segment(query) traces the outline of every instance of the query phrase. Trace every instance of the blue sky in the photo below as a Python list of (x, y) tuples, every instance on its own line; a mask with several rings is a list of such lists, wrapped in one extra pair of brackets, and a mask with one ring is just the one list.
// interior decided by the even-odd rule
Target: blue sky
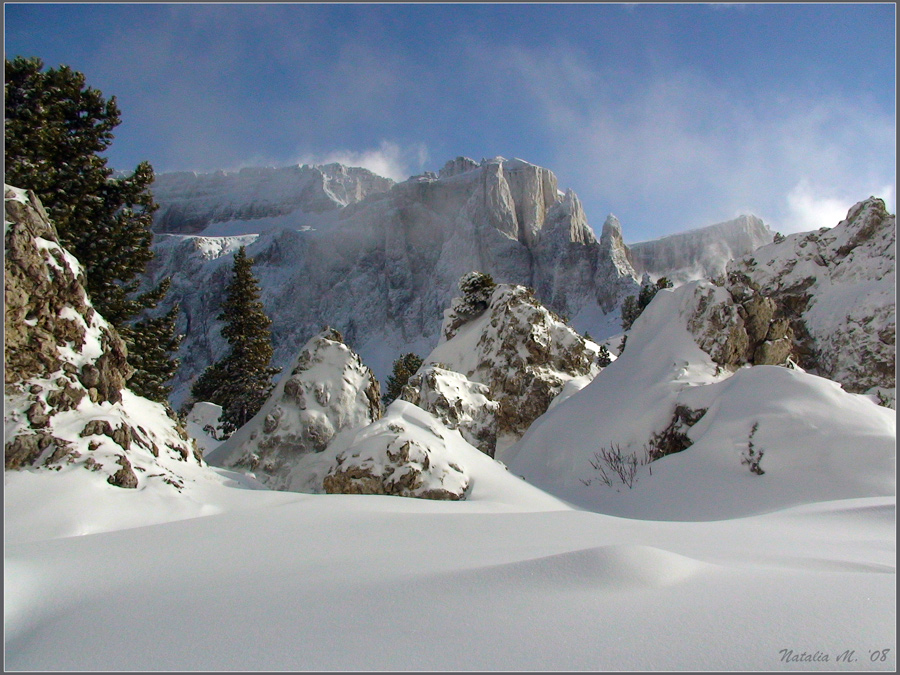
[(896, 137), (895, 8), (893, 4), (702, 5), (582, 4), (22, 4), (5, 4), (5, 56), (39, 56), (49, 68), (65, 63), (85, 74), (90, 85), (117, 97), (123, 119), (108, 154), (112, 167), (130, 168), (146, 158), (158, 172), (337, 161), (364, 166), (396, 179), (440, 167), (452, 157), (518, 157), (550, 169), (582, 198), (589, 221), (598, 231), (610, 211), (622, 220), (626, 241), (640, 241), (754, 212), (783, 233), (835, 225), (854, 202), (875, 193), (895, 209)]

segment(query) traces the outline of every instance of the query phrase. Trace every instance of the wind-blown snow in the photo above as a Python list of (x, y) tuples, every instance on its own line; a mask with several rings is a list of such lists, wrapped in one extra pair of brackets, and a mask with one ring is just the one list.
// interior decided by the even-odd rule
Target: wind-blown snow
[(744, 215), (732, 220), (648, 241), (636, 243), (629, 246), (635, 269), (639, 273), (649, 273), (653, 280), (666, 277), (676, 285), (697, 279), (712, 278), (724, 274), (728, 262), (751, 253), (761, 246), (772, 242), (774, 234), (762, 220), (752, 215)]

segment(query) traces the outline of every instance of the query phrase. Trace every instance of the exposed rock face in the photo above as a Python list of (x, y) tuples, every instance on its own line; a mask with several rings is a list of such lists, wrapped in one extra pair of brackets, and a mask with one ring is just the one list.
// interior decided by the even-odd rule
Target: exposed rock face
[(733, 370), (744, 365), (786, 365), (793, 355), (793, 332), (782, 308), (771, 298), (765, 296), (733, 278), (727, 286), (720, 286), (708, 281), (699, 281), (692, 284), (692, 296), (682, 315), (688, 329), (697, 343), (718, 365)]
[(842, 383), (846, 390), (855, 393), (895, 389), (896, 317), (895, 284), (895, 216), (888, 213), (882, 200), (873, 197), (851, 207), (846, 219), (833, 228), (787, 236), (782, 242), (770, 244), (729, 265), (729, 275), (777, 301), (784, 309), (794, 333), (794, 346), (801, 368)]
[(93, 309), (84, 289), (83, 271), (77, 260), (59, 245), (57, 234), (35, 194), (5, 185), (5, 458), (5, 469), (44, 468), (56, 470), (84, 468), (106, 478), (111, 485), (135, 489), (144, 480), (159, 479), (178, 488), (181, 484), (177, 466), (187, 461), (203, 462), (184, 430), (162, 405), (143, 399), (124, 389), (131, 372), (125, 347), (118, 333)]
[(394, 182), (361, 168), (335, 164), (315, 166), (305, 165), (281, 168), (246, 168), (234, 173), (199, 174), (191, 172), (164, 173), (157, 176), (153, 187), (154, 195), (161, 207), (155, 215), (154, 229), (159, 232), (190, 234), (198, 233), (210, 224), (233, 220), (252, 220), (289, 214), (297, 211), (316, 214), (336, 209), (359, 201), (368, 195), (389, 190)]
[(650, 241), (635, 243), (630, 246), (631, 260), (637, 273), (649, 273), (652, 279), (666, 277), (676, 285), (692, 280), (713, 278), (724, 275), (728, 261), (740, 258), (773, 241), (774, 234), (762, 220), (752, 215), (743, 215), (736, 219)]
[(495, 416), (498, 447), (502, 449), (521, 437), (531, 423), (546, 410), (568, 381), (576, 377), (596, 375), (600, 368), (596, 365), (597, 345), (581, 337), (557, 316), (540, 304), (528, 288), (499, 284), (493, 289), (487, 308), (473, 316), (470, 302), (464, 297), (456, 298), (445, 314), (441, 342), (425, 360), (425, 364), (441, 364), (462, 374), (470, 381), (487, 385), (489, 392), (483, 395), (499, 404)]
[(267, 402), (255, 417), (206, 458), (213, 464), (253, 471), (259, 480), (274, 489), (296, 489), (308, 479), (298, 468), (304, 455), (323, 452), (340, 431), (362, 428), (381, 417), (380, 389), (375, 377), (354, 352), (344, 344), (341, 336), (335, 329), (327, 329), (307, 343), (296, 359), (290, 371), (278, 384)]
[(349, 448), (338, 453), (322, 484), (327, 493), (391, 495), (441, 500), (463, 500), (471, 478), (456, 460), (444, 436), (453, 432), (441, 428), (425, 411), (417, 411), (409, 402), (397, 400), (389, 407), (385, 418), (369, 426), (357, 434)]
[[(223, 238), (157, 236), (149, 283), (168, 275), (174, 278), (167, 302), (180, 302), (183, 318), (177, 329), (186, 335), (179, 353), (182, 362), (171, 401), (178, 406), (186, 396), (189, 382), (226, 351), (217, 319), (233, 250), (243, 243), (257, 262), (254, 271), (260, 282), (263, 303), (273, 320), (274, 365), (286, 367), (302, 345), (326, 323), (334, 325), (381, 378), (386, 376), (396, 355), (403, 352), (427, 353), (438, 343), (442, 313), (455, 294), (456, 282), (465, 273), (476, 268), (490, 274), (498, 281), (530, 286), (551, 309), (570, 318), (575, 326), (601, 336), (604, 329), (594, 325), (604, 313), (615, 312), (622, 297), (638, 292), (638, 285), (619, 232), (596, 240), (575, 193), (561, 194), (551, 171), (518, 160), (492, 159), (477, 163), (464, 157), (449, 162), (439, 176), (426, 173), (328, 213), (330, 220), (310, 220), (299, 210), (280, 219), (280, 227), (259, 234)], [(165, 191), (155, 195), (165, 211), (168, 203)], [(262, 221), (246, 221), (246, 233)], [(211, 194), (204, 198), (211, 203), (220, 198)]]
[(492, 456), (496, 445), (496, 416), (501, 405), (489, 398), (490, 388), (486, 385), (468, 380), (464, 375), (446, 369), (434, 364), (424, 366), (411, 378), (398, 397), (431, 413), (448, 429), (458, 429), (465, 440), (483, 452)]

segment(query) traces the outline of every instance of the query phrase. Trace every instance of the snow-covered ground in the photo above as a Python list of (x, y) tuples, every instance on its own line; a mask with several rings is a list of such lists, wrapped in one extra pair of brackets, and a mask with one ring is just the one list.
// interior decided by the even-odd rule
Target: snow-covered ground
[[(202, 501), (178, 513), (143, 492), (69, 482), (56, 475), (15, 472), (6, 473), (5, 664), (9, 670), (566, 670), (895, 669), (894, 497), (866, 498), (810, 504), (755, 517), (692, 523), (626, 519), (576, 509), (521, 491), (501, 505), (494, 499), (442, 502), (380, 496), (316, 495), (243, 489), (218, 470), (191, 494)], [(89, 534), (78, 531), (77, 521), (102, 518), (108, 532)], [(851, 662), (835, 661), (852, 649)]]

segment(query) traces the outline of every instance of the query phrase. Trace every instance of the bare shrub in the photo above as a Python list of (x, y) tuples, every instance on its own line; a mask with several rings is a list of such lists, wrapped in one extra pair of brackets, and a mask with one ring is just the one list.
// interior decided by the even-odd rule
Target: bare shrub
[(742, 452), (741, 465), (747, 465), (752, 473), (758, 475), (762, 475), (766, 472), (760, 467), (760, 463), (764, 454), (764, 450), (757, 450), (754, 445), (753, 438), (759, 426), (759, 422), (754, 422), (749, 435), (747, 449)]
[(641, 464), (635, 453), (623, 453), (619, 444), (614, 444), (607, 448), (603, 448), (593, 453), (594, 458), (589, 460), (592, 466), (597, 472), (599, 480), (607, 486), (612, 487), (615, 478), (631, 489), (636, 481), (638, 468)]

